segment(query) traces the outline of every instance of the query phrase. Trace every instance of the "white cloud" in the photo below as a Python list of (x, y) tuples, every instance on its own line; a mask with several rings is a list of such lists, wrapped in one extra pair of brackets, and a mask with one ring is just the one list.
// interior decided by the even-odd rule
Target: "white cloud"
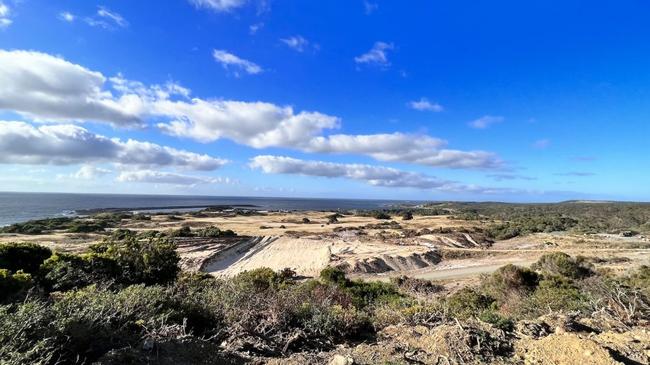
[(10, 9), (4, 2), (0, 1), (0, 29), (6, 28), (12, 24), (14, 22), (10, 19), (11, 11)]
[(138, 114), (139, 102), (128, 96), (116, 98), (103, 88), (106, 79), (101, 73), (91, 71), (81, 66), (47, 54), (28, 51), (10, 51), (0, 50), (0, 110), (10, 110), (38, 120), (66, 121), (82, 121), (86, 120), (106, 122), (122, 126), (138, 126), (143, 123)]
[(104, 28), (107, 29), (115, 29), (115, 27), (126, 28), (129, 24), (123, 16), (116, 12), (112, 11), (107, 8), (103, 6), (99, 6), (95, 17), (88, 17), (84, 19), (87, 24), (91, 26)]
[(213, 56), (215, 60), (219, 63), (227, 70), (233, 70), (235, 76), (239, 76), (239, 71), (243, 71), (249, 74), (255, 75), (263, 72), (263, 69), (258, 65), (250, 61), (240, 58), (237, 56), (224, 50), (219, 50), (215, 49), (213, 52)]
[(460, 151), (446, 148), (447, 142), (430, 136), (399, 133), (359, 135), (338, 134), (325, 136), (326, 132), (340, 127), (340, 118), (314, 111), (296, 111), (291, 107), (262, 102), (250, 102), (227, 100), (208, 100), (190, 97), (191, 91), (171, 81), (163, 85), (148, 86), (136, 81), (127, 80), (121, 74), (107, 79), (100, 73), (42, 53), (19, 51), (0, 51), (0, 110), (10, 110), (38, 120), (66, 122), (73, 121), (97, 121), (128, 127), (145, 125), (145, 120), (152, 119), (158, 120), (157, 127), (167, 134), (192, 139), (206, 143), (225, 138), (254, 148), (278, 147), (318, 153), (338, 153), (367, 155), (382, 161), (394, 161), (453, 168), (500, 168), (503, 162), (494, 154), (482, 151)]
[(171, 167), (194, 170), (215, 170), (224, 165), (228, 161), (203, 154), (199, 154), (146, 142), (131, 140), (110, 139), (93, 133), (81, 127), (74, 125), (45, 125), (36, 127), (24, 122), (0, 121), (0, 163), (7, 164), (32, 164), (43, 165), (47, 164), (66, 165), (97, 163), (110, 163), (143, 167), (155, 166), (160, 167)]
[(443, 140), (424, 135), (412, 135), (400, 133), (390, 134), (358, 135), (333, 135), (326, 137), (315, 137), (301, 148), (309, 152), (332, 153), (346, 153), (367, 155), (381, 161), (404, 162), (440, 167), (478, 169), (500, 168), (504, 164), (496, 155), (483, 151), (461, 151), (442, 148), (448, 143)]
[(408, 187), (424, 189), (431, 189), (440, 188), (451, 183), (446, 181), (424, 175), (401, 171), (396, 169), (385, 167), (360, 164), (344, 164), (319, 161), (306, 161), (288, 157), (263, 155), (254, 157), (250, 163), (251, 168), (260, 169), (265, 173), (282, 174), (295, 174), (333, 178), (339, 177), (363, 181), (375, 186), (398, 187)]
[(63, 21), (68, 22), (70, 23), (75, 21), (76, 17), (75, 15), (67, 11), (62, 11), (64, 12), (59, 13), (59, 19)]
[(218, 12), (228, 12), (241, 7), (247, 3), (247, 0), (188, 0), (198, 8), (204, 8), (212, 10)]
[(374, 186), (405, 188), (411, 188), (459, 193), (466, 193), (487, 194), (502, 193), (511, 189), (488, 188), (472, 185), (465, 185), (418, 173), (409, 172), (387, 167), (359, 164), (347, 164), (318, 161), (302, 160), (289, 157), (263, 155), (252, 158), (249, 164), (251, 168), (260, 170), (265, 173), (276, 174), (292, 174), (332, 178), (343, 178), (361, 181)]
[(78, 171), (71, 175), (72, 178), (76, 179), (89, 180), (93, 180), (111, 173), (113, 171), (87, 164), (86, 165), (82, 165)]
[(210, 184), (231, 184), (235, 182), (228, 178), (198, 176), (186, 175), (161, 171), (147, 170), (140, 170), (136, 171), (124, 171), (119, 174), (116, 180), (120, 182), (151, 183), (162, 184), (185, 185)]
[(366, 15), (370, 15), (371, 14), (378, 9), (378, 4), (376, 3), (372, 3), (366, 0), (364, 0), (363, 5), (364, 3), (364, 10)]
[(366, 53), (360, 56), (354, 58), (355, 62), (359, 64), (377, 65), (383, 67), (387, 67), (391, 65), (388, 59), (387, 52), (394, 49), (394, 45), (391, 43), (379, 42), (375, 42), (372, 48)]
[(261, 29), (264, 27), (264, 23), (262, 22), (258, 23), (256, 23), (249, 26), (249, 34), (254, 35)]
[(500, 116), (491, 116), (487, 115), (472, 121), (469, 123), (470, 127), (477, 129), (485, 129), (489, 127), (494, 124), (500, 123), (504, 121), (504, 118)]
[(296, 146), (305, 139), (318, 134), (325, 128), (335, 128), (338, 124), (338, 118), (315, 112), (304, 112), (295, 113), (291, 107), (281, 107), (273, 104), (260, 102), (216, 101), (207, 101), (199, 99), (193, 99), (191, 103), (184, 102), (160, 101), (155, 106), (157, 112), (175, 118), (172, 122), (158, 124), (159, 128), (169, 134), (183, 137), (189, 137), (204, 142), (214, 141), (221, 138), (226, 138), (257, 148), (277, 146)]
[(440, 104), (435, 102), (431, 102), (427, 99), (423, 97), (416, 101), (412, 101), (408, 103), (408, 106), (413, 109), (420, 111), (427, 111), (440, 112), (444, 110), (444, 108)]
[(295, 35), (297, 36), (293, 36), (286, 38), (281, 39), (282, 42), (286, 44), (289, 48), (296, 50), (294, 51), (303, 52), (309, 45), (309, 41), (307, 40), (303, 37), (299, 35)]

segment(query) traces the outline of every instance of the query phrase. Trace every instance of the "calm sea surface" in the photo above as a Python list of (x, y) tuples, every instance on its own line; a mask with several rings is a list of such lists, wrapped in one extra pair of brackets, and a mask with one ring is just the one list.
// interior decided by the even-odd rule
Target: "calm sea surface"
[(324, 199), (292, 198), (227, 197), (193, 196), (89, 194), (45, 193), (10, 193), (0, 192), (0, 226), (35, 219), (75, 215), (90, 210), (113, 208), (120, 208), (144, 211), (188, 210), (217, 205), (242, 206), (253, 206), (257, 209), (268, 210), (319, 210), (374, 209), (407, 202), (403, 201), (385, 200)]

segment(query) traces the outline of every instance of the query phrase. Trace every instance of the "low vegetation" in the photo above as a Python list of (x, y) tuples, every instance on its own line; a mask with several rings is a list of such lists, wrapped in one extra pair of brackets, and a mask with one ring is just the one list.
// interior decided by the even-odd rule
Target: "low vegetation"
[[(173, 345), (183, 357), (198, 348), (196, 355), (226, 363), (239, 356), (282, 357), (291, 353), (332, 349), (338, 344), (372, 341), (377, 332), (392, 325), (422, 325), (432, 327), (453, 323), (478, 322), (506, 334), (512, 333), (518, 322), (553, 313), (576, 313), (585, 317), (602, 316), (628, 326), (650, 320), (650, 268), (643, 267), (623, 277), (614, 277), (594, 271), (586, 260), (559, 253), (546, 254), (530, 269), (508, 265), (483, 278), (481, 284), (448, 294), (443, 287), (429, 281), (402, 277), (387, 283), (349, 280), (339, 269), (326, 268), (317, 279), (300, 280), (288, 269), (277, 272), (265, 268), (244, 272), (230, 279), (217, 279), (207, 275), (181, 272), (173, 238), (156, 234), (145, 237), (126, 230), (117, 231), (82, 255), (53, 252), (39, 245), (16, 243), (0, 245), (0, 364), (141, 363)], [(213, 227), (183, 231), (199, 238), (225, 234)], [(509, 350), (498, 343), (499, 353), (507, 356)]]
[(495, 239), (506, 239), (530, 233), (560, 231), (571, 231), (579, 233), (600, 233), (604, 232), (626, 236), (633, 236), (639, 233), (650, 233), (650, 203), (596, 202), (570, 201), (557, 204), (518, 204), (496, 203), (439, 203), (427, 205), (428, 208), (448, 209), (454, 219), (471, 220), (477, 220), (492, 223), (486, 231)]

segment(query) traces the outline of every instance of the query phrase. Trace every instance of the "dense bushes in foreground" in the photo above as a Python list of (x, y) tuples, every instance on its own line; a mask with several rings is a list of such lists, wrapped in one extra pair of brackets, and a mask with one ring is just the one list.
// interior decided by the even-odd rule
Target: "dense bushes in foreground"
[(440, 286), (424, 280), (399, 278), (389, 283), (351, 281), (338, 269), (325, 268), (318, 279), (299, 281), (291, 270), (259, 269), (242, 273), (230, 279), (217, 279), (208, 275), (183, 273), (178, 271), (178, 259), (172, 243), (162, 238), (140, 239), (127, 235), (123, 240), (109, 240), (80, 255), (52, 253), (36, 245), (9, 244), (0, 246), (0, 262), (8, 262), (7, 257), (24, 257), (27, 252), (42, 253), (39, 259), (16, 261), (12, 267), (0, 270), (0, 285), (4, 303), (0, 310), (0, 364), (108, 363), (109, 357), (120, 363), (138, 363), (138, 357), (157, 351), (166, 344), (175, 343), (181, 351), (197, 344), (203, 353), (217, 352), (225, 356), (234, 352), (276, 357), (295, 351), (329, 348), (338, 343), (369, 339), (379, 330), (391, 324), (399, 324), (435, 326), (450, 320), (479, 320), (507, 332), (512, 330), (516, 321), (554, 312), (599, 313), (626, 323), (637, 323), (647, 319), (650, 312), (647, 298), (650, 270), (644, 267), (628, 276), (617, 279), (595, 273), (584, 261), (560, 254), (544, 256), (530, 270), (513, 266), (505, 266), (483, 279), (481, 285), (444, 295)]

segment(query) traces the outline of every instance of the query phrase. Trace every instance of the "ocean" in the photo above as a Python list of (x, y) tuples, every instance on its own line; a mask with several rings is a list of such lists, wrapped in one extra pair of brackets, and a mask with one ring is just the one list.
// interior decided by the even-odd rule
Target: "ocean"
[(61, 193), (26, 193), (0, 192), (0, 226), (35, 219), (78, 215), (93, 211), (104, 209), (118, 208), (127, 210), (153, 212), (158, 211), (175, 211), (194, 210), (210, 206), (224, 205), (238, 207), (249, 207), (262, 210), (325, 210), (374, 209), (412, 202), (389, 200), (331, 199), (296, 198), (235, 197), (188, 196), (152, 195), (83, 194)]

